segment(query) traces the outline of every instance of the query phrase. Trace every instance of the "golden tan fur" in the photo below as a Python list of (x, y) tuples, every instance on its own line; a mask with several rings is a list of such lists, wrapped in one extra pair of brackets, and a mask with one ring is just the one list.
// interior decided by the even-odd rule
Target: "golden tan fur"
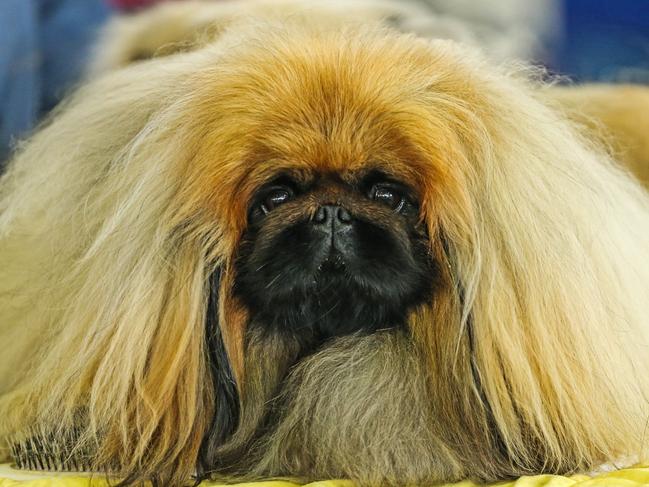
[(529, 472), (582, 470), (628, 455), (644, 456), (649, 384), (647, 344), (649, 305), (649, 197), (629, 175), (619, 169), (560, 113), (544, 105), (544, 96), (523, 71), (493, 68), (472, 50), (447, 41), (427, 41), (371, 26), (322, 27), (296, 13), (290, 20), (263, 20), (234, 25), (215, 42), (193, 51), (116, 70), (82, 88), (18, 153), (0, 184), (0, 342), (13, 344), (0, 358), (0, 436), (4, 439), (76, 431), (78, 449), (94, 451), (94, 468), (110, 469), (134, 479), (157, 477), (163, 485), (181, 485), (193, 473), (202, 437), (217, 405), (207, 372), (204, 329), (209, 276), (217, 266), (226, 269), (221, 288), (221, 327), (242, 400), (242, 426), (223, 447), (223, 457), (248, 445), (271, 386), (291, 364), (291, 345), (246, 339), (246, 312), (232, 297), (229, 271), (245, 226), (248, 202), (256, 189), (283, 168), (339, 174), (376, 164), (415, 187), (431, 240), (431, 252), (442, 265), (442, 289), (410, 317), (408, 333), (389, 332), (340, 340), (292, 368), (275, 428), (244, 457), (234, 459), (228, 473), (236, 477), (295, 476), (313, 479), (344, 475), (367, 485), (427, 483), (465, 478), (495, 479)]

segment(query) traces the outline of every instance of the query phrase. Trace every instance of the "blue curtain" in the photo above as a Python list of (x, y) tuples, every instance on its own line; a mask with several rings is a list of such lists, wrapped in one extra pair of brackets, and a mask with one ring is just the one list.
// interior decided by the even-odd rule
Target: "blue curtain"
[(51, 109), (73, 85), (80, 76), (84, 62), (97, 31), (109, 14), (109, 10), (103, 0), (0, 0), (0, 168), (15, 141), (26, 136), (38, 121), (41, 115)]
[(626, 82), (649, 84), (649, 0), (563, 0), (563, 34), (559, 48), (555, 54), (554, 69), (579, 81)]

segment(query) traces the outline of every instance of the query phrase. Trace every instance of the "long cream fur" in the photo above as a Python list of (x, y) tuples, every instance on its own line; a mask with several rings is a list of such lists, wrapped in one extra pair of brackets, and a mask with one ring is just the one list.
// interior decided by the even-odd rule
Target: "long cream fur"
[[(193, 473), (202, 436), (217, 405), (206, 368), (204, 328), (209, 276), (216, 267), (230, 265), (243, 227), (247, 197), (272, 163), (249, 158), (254, 141), (264, 140), (283, 154), (310, 156), (334, 148), (342, 155), (357, 153), (371, 134), (378, 141), (384, 128), (399, 128), (412, 146), (413, 159), (394, 163), (397, 170), (416, 175), (433, 252), (444, 264), (445, 287), (428, 304), (412, 313), (408, 334), (389, 333), (340, 340), (291, 369), (276, 429), (254, 443), (254, 449), (228, 471), (236, 477), (297, 476), (312, 479), (346, 475), (367, 485), (426, 483), (470, 477), (488, 479), (539, 471), (571, 472), (632, 455), (644, 458), (649, 385), (649, 197), (636, 181), (551, 107), (524, 70), (492, 67), (472, 50), (448, 41), (426, 41), (369, 26), (323, 27), (297, 14), (289, 20), (269, 19), (234, 25), (215, 42), (196, 50), (114, 71), (81, 88), (17, 153), (0, 185), (0, 437), (6, 443), (36, 434), (70, 439), (73, 451), (91, 451), (93, 466), (137, 479), (156, 477), (165, 485), (181, 485)], [(255, 345), (254, 337), (242, 354), (246, 375), (242, 386), (243, 424), (222, 454), (247, 444), (259, 407), (269, 397), (264, 385), (291, 352), (269, 344)], [(339, 120), (326, 141), (306, 122), (324, 106)], [(221, 320), (234, 362), (237, 336), (224, 310)], [(334, 102), (314, 80), (339, 86)], [(277, 129), (269, 134), (261, 122), (267, 120)]]

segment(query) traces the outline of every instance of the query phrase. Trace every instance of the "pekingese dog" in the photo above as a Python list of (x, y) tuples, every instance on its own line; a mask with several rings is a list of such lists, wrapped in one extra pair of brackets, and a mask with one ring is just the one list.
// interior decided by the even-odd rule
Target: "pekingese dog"
[(108, 471), (132, 483), (147, 478), (166, 486), (185, 485), (193, 475), (232, 480), (285, 477), (309, 480), (346, 477), (368, 486), (427, 484), (465, 479), (493, 480), (533, 473), (581, 471), (627, 457), (644, 458), (649, 385), (649, 197), (639, 184), (544, 100), (537, 83), (521, 72), (492, 66), (471, 48), (448, 41), (427, 41), (373, 25), (320, 23), (312, 15), (236, 22), (204, 47), (112, 71), (83, 87), (18, 151), (0, 186), (0, 436), (19, 467)]

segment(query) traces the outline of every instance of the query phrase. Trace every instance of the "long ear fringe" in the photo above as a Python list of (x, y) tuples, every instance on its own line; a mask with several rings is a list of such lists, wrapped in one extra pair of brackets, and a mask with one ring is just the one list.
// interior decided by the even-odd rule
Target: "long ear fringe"
[[(455, 108), (461, 120), (456, 129), (460, 139), (468, 141), (465, 159), (454, 160), (469, 192), (455, 200), (469, 203), (465, 208), (447, 207), (430, 228), (440, 227), (449, 237), (448, 263), (453, 270), (455, 318), (464, 332), (470, 320), (474, 341), (475, 372), (507, 454), (519, 471), (570, 471), (631, 454), (645, 457), (644, 426), (649, 412), (646, 344), (649, 307), (649, 259), (649, 199), (640, 186), (574, 131), (568, 124), (529, 96), (530, 88), (514, 78), (488, 80), (481, 86), (486, 102), (465, 113), (460, 99)], [(455, 383), (453, 387), (476, 400), (475, 392)], [(439, 335), (420, 338), (432, 349)], [(463, 377), (462, 383), (476, 383), (475, 377)], [(448, 310), (440, 317), (448, 319)]]
[(134, 82), (141, 74), (136, 70), (119, 73), (81, 91), (57, 123), (45, 128), (19, 156), (2, 183), (2, 215), (0, 219), (0, 281), (5, 283), (0, 291), (1, 321), (14, 323), (0, 330), (3, 344), (17, 327), (34, 331), (15, 347), (16, 358), (22, 354), (24, 360), (0, 360), (0, 368), (24, 363), (24, 370), (14, 370), (15, 384), (1, 383), (0, 435), (23, 439), (34, 434), (47, 438), (75, 438), (74, 449), (95, 451), (93, 467), (133, 478), (157, 478), (166, 485), (183, 483), (193, 473), (202, 437), (211, 420), (214, 399), (204, 354), (204, 332), (209, 274), (218, 261), (218, 225), (203, 224), (194, 201), (177, 202), (183, 168), (192, 148), (187, 146), (188, 137), (176, 123), (179, 108), (174, 105), (182, 96), (167, 99), (169, 84), (179, 72), (171, 62), (153, 83)]

